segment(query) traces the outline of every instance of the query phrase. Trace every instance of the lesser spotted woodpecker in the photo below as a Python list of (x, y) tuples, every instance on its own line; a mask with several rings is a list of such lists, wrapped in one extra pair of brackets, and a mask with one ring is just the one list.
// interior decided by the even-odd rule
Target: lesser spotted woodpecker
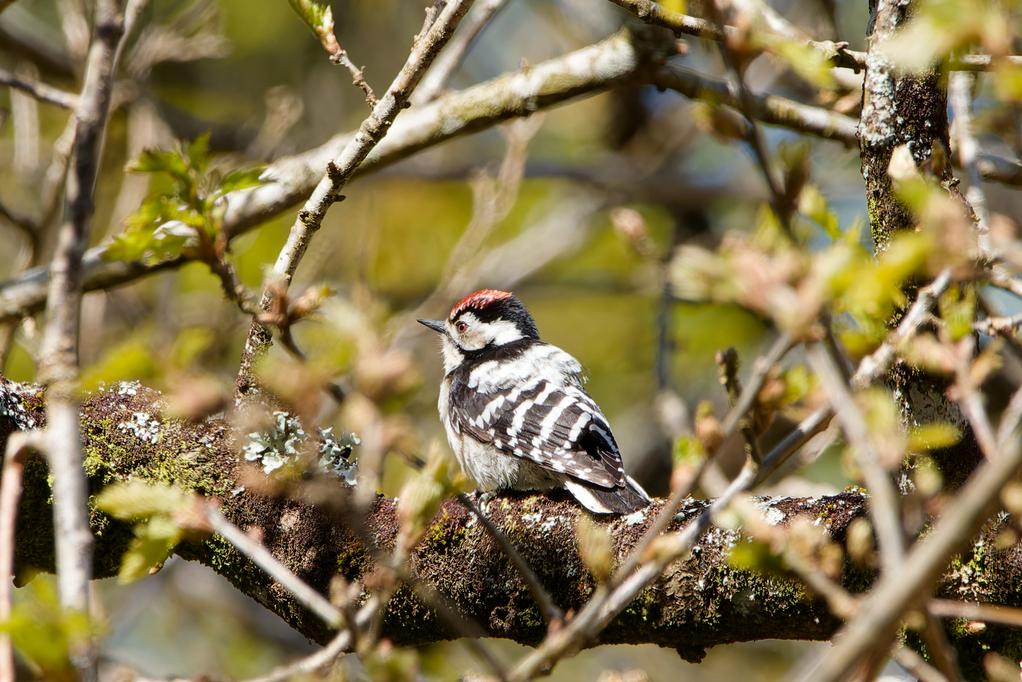
[(583, 388), (582, 367), (573, 356), (541, 340), (533, 319), (521, 301), (506, 291), (484, 290), (470, 295), (455, 306), (447, 320), (417, 320), (441, 335), (445, 374), (440, 390), (439, 412), (452, 448), (464, 472), (483, 490), (564, 488), (592, 512), (625, 514), (648, 506), (650, 500), (644, 490), (625, 473), (619, 450), (608, 422), (595, 402)]

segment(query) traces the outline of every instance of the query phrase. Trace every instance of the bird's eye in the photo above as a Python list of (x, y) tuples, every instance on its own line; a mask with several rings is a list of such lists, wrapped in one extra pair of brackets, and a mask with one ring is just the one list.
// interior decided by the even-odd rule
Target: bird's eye
[(456, 328), (459, 333), (464, 333), (467, 329), (468, 326), (466, 322), (462, 321), (457, 323)]

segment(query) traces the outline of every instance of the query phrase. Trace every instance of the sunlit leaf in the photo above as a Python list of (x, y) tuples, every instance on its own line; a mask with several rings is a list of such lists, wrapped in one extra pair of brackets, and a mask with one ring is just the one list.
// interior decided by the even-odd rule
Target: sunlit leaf
[(123, 584), (133, 582), (148, 576), (154, 567), (162, 565), (166, 561), (176, 544), (178, 540), (171, 541), (167, 539), (144, 535), (134, 539), (122, 557), (121, 564), (118, 575), (118, 580)]
[(841, 235), (839, 220), (836, 213), (832, 212), (826, 199), (815, 184), (810, 183), (805, 185), (799, 197), (799, 211), (817, 223), (824, 232), (834, 240), (838, 239)]
[(322, 5), (312, 0), (288, 0), (290, 5), (306, 25), (317, 37), (322, 45), (329, 53), (333, 54), (340, 49), (334, 35), (334, 23), (331, 8), (327, 5)]
[(821, 89), (832, 90), (837, 86), (831, 71), (831, 62), (826, 55), (810, 46), (794, 40), (777, 39), (771, 41), (772, 52), (782, 59), (796, 73), (809, 83)]
[(192, 179), (188, 171), (187, 163), (178, 151), (144, 150), (136, 161), (128, 167), (128, 171), (142, 173), (153, 173), (166, 172), (183, 185), (192, 184)]
[(97, 508), (123, 520), (132, 520), (147, 519), (159, 514), (172, 514), (187, 508), (191, 503), (191, 496), (174, 487), (166, 485), (149, 484), (138, 480), (132, 480), (107, 486), (96, 497)]
[(192, 166), (198, 172), (200, 176), (204, 174), (207, 168), (209, 160), (209, 143), (211, 136), (211, 131), (207, 131), (199, 136), (189, 143), (187, 149), (188, 157)]
[(266, 168), (263, 165), (255, 168), (229, 171), (223, 178), (220, 183), (220, 193), (225, 194), (236, 191), (258, 187), (266, 182), (259, 178)]
[(909, 432), (909, 449), (916, 452), (934, 449), (949, 447), (959, 442), (962, 436), (961, 430), (953, 424), (942, 422), (919, 425)]
[(128, 379), (146, 379), (155, 376), (158, 371), (158, 364), (150, 346), (138, 338), (131, 338), (119, 344), (109, 346), (98, 361), (84, 368), (81, 375), (78, 389), (84, 392), (97, 390), (101, 384), (109, 384)]
[(760, 572), (769, 572), (778, 573), (783, 572), (783, 564), (780, 558), (773, 553), (768, 542), (750, 541), (736, 543), (728, 555), (728, 563), (735, 568)]

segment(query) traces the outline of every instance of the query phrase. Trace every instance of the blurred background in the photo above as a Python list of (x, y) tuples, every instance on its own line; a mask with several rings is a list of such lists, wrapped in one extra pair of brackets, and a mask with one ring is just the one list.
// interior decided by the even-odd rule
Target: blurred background
[[(747, 146), (720, 135), (702, 104), (650, 87), (625, 87), (443, 145), (348, 185), (345, 202), (332, 208), (297, 274), (293, 293), (324, 283), (336, 291), (316, 319), (295, 328), (297, 343), (313, 360), (303, 368), (276, 348), (263, 375), (285, 398), (308, 394), (310, 382), (338, 381), (348, 398), (340, 405), (323, 394), (301, 408), (321, 426), (358, 433), (379, 455), (382, 494), (396, 495), (411, 471), (406, 458), (423, 454), (434, 441), (447, 448), (435, 407), (442, 366), (433, 334), (414, 323), (415, 317), (445, 317), (452, 304), (478, 288), (510, 288), (532, 311), (543, 338), (577, 356), (589, 375), (588, 389), (610, 419), (630, 472), (654, 494), (665, 494), (671, 465), (672, 425), (687, 424), (698, 401), (710, 400), (723, 415), (727, 399), (717, 380), (715, 353), (732, 345), (747, 363), (772, 339), (765, 322), (738, 307), (688, 304), (665, 296), (665, 266), (675, 244), (715, 246), (729, 230), (750, 230), (768, 193)], [(306, 150), (358, 125), (367, 112), (363, 98), (283, 0), (152, 0), (140, 35), (124, 59), (119, 108), (113, 113), (97, 197), (92, 245), (108, 242), (161, 180), (123, 171), (143, 148), (167, 148), (208, 131), (219, 166), (247, 167)], [(104, 580), (95, 586), (110, 626), (103, 651), (110, 680), (132, 668), (149, 677), (207, 675), (247, 677), (312, 650), (310, 645), (210, 571), (174, 558), (161, 573), (128, 587)], [(206, 266), (195, 263), (84, 298), (81, 359), (86, 383), (133, 378), (178, 396), (200, 382), (210, 401), (230, 395), (249, 322), (224, 296)], [(604, 0), (511, 0), (477, 39), (448, 87), (456, 90), (605, 39), (632, 18)], [(763, 642), (715, 649), (696, 667), (657, 647), (604, 647), (559, 665), (552, 679), (638, 680), (773, 680), (812, 644)], [(0, 200), (11, 212), (39, 219), (58, 208), (52, 176), (68, 114), (60, 108), (0, 87)], [(0, 15), (0, 69), (77, 92), (92, 6), (87, 0), (21, 0)], [(393, 78), (422, 22), (423, 4), (393, 0), (331, 2), (338, 40), (378, 92)], [(848, 231), (867, 216), (857, 149), (764, 127), (769, 149), (802, 140), (815, 170), (814, 180)], [(863, 50), (868, 8), (845, 0), (780, 0), (774, 8), (817, 39), (840, 38)], [(258, 290), (294, 222), (296, 208), (233, 241), (230, 256), (245, 284)], [(27, 232), (0, 218), (0, 281), (49, 260), (53, 231)], [(30, 319), (3, 332), (3, 374), (12, 380), (33, 381), (38, 325)], [(817, 95), (783, 67), (763, 57), (751, 65), (746, 78), (753, 89), (809, 100)], [(419, 650), (421, 669), (429, 679), (452, 679), (477, 663), (464, 645), (452, 642)], [(848, 483), (838, 456), (821, 458), (783, 490), (811, 494), (835, 492)], [(673, 61), (711, 76), (725, 73), (716, 47), (691, 38)], [(860, 101), (853, 84), (828, 96), (854, 118)], [(521, 646), (493, 642), (503, 661), (516, 659)]]

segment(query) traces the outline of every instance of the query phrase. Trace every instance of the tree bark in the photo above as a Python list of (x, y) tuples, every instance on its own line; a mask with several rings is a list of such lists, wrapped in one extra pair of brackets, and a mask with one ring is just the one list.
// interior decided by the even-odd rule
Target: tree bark
[[(250, 490), (262, 473), (239, 458), (231, 425), (218, 419), (196, 424), (161, 418), (159, 394), (130, 382), (87, 398), (81, 407), (84, 450), (92, 495), (112, 482), (134, 479), (175, 485), (222, 500), (224, 514), (242, 529), (259, 531), (267, 548), (302, 579), (325, 594), (334, 575), (372, 586), (375, 554), (391, 550), (398, 530), (394, 499), (376, 498), (363, 524), (354, 525), (346, 502), (350, 490), (340, 481), (314, 481), (289, 498), (270, 497)], [(685, 660), (698, 661), (708, 647), (731, 642), (767, 639), (827, 639), (841, 623), (799, 581), (779, 573), (761, 573), (733, 567), (727, 558), (733, 545), (747, 541), (738, 531), (710, 528), (687, 560), (678, 562), (591, 643), (652, 643), (677, 649)], [(481, 634), (535, 645), (545, 633), (545, 624), (527, 588), (495, 541), (456, 500), (447, 500), (412, 557), (412, 568), (419, 581), (480, 628)], [(515, 492), (482, 499), (487, 514), (511, 538), (563, 610), (580, 609), (596, 586), (578, 552), (575, 526), (586, 512), (566, 495)], [(206, 541), (181, 543), (175, 553), (212, 568), (309, 638), (324, 643), (331, 631), (249, 560), (217, 536)], [(937, 590), (942, 597), (1022, 606), (1016, 578), (1022, 568), (1019, 549), (997, 550), (992, 539), (1007, 522), (1001, 519), (978, 540), (972, 552), (954, 564)], [(48, 471), (40, 458), (28, 462), (16, 536), (16, 576), (24, 577), (37, 570), (53, 571), (53, 549)], [(826, 529), (831, 539), (842, 544), (849, 523), (865, 514), (866, 497), (857, 491), (815, 499), (761, 499), (758, 503), (771, 523), (786, 525), (803, 517)], [(398, 645), (416, 645), (456, 638), (459, 634), (407, 586), (401, 586), (386, 610), (382, 634)], [(43, 395), (37, 386), (0, 382), (0, 442), (14, 429), (37, 428), (45, 422)], [(91, 521), (96, 538), (95, 576), (116, 575), (122, 554), (133, 537), (132, 528), (93, 509)], [(664, 502), (658, 499), (648, 510), (624, 517), (597, 517), (613, 537), (616, 560), (620, 563), (653, 521)], [(992, 626), (981, 633), (969, 632), (964, 623), (950, 629), (958, 647), (982, 657), (984, 645), (1011, 656), (1022, 649), (1018, 632)], [(846, 566), (841, 581), (857, 593), (869, 587), (871, 571)], [(670, 527), (677, 530), (705, 508), (706, 502), (693, 500), (685, 505)]]

